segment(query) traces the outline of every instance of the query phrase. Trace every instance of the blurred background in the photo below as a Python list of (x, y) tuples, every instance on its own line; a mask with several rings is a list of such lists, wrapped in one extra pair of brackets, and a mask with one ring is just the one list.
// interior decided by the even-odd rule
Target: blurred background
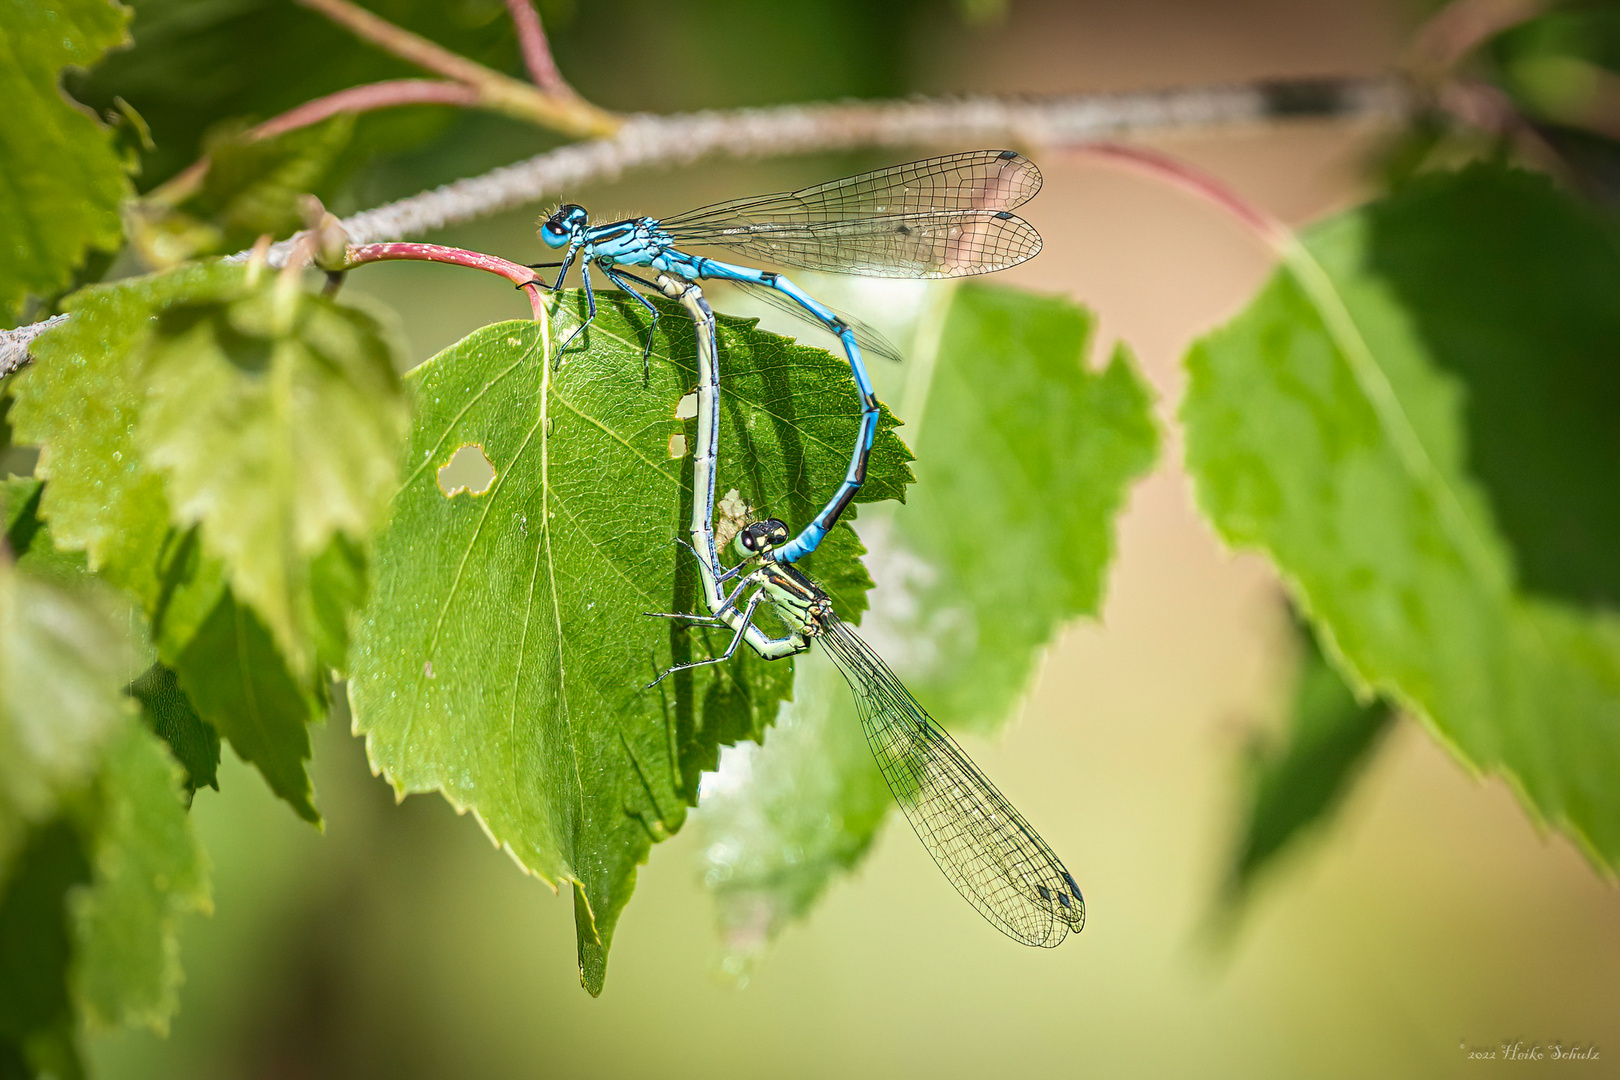
[[(1003, 276), (1011, 284), (1069, 295), (1099, 313), (1102, 345), (1127, 340), (1157, 389), (1167, 434), (1158, 471), (1133, 491), (1101, 621), (1073, 626), (1053, 646), (1019, 716), (995, 741), (967, 740), (968, 749), (1062, 853), (1087, 892), (1087, 930), (1055, 952), (1020, 949), (993, 932), (949, 890), (909, 832), (891, 822), (868, 861), (783, 938), (742, 989), (722, 979), (697, 827), (656, 848), (616, 936), (606, 993), (594, 1001), (578, 987), (571, 903), (520, 872), (436, 795), (395, 801), (340, 720), (319, 732), (314, 770), (325, 836), (300, 823), (234, 758), (192, 811), (215, 867), (215, 914), (184, 925), (182, 1009), (167, 1040), (136, 1031), (92, 1042), (102, 1077), (921, 1076), (1471, 1077), (1487, 1070), (1620, 1072), (1620, 902), (1567, 841), (1537, 830), (1502, 783), (1470, 776), (1411, 723), (1400, 722), (1329, 829), (1267, 879), (1224, 944), (1203, 933), (1240, 812), (1239, 764), (1250, 736), (1280, 722), (1297, 651), (1276, 581), (1260, 560), (1226, 554), (1194, 511), (1174, 419), (1185, 345), (1243, 305), (1270, 270), (1267, 251), (1237, 225), (1176, 192), (1079, 156), (1042, 156), (1046, 185), (1027, 213), (1047, 240), (1040, 258)], [(1329, 0), (901, 3), (616, 2), (542, 5), (563, 72), (589, 97), (611, 108), (658, 111), (902, 93), (1106, 91), (1286, 76), (1376, 73), (1390, 68), (1422, 11), (1399, 4)], [(1362, 197), (1380, 132), (1336, 122), (1158, 141), (1292, 224), (1305, 222)], [(523, 298), (477, 276), (419, 264), (389, 264), (352, 275), (350, 286), (402, 311), (413, 357), (421, 360), (485, 322), (527, 314)], [(654, 213), (835, 176), (881, 161), (860, 157), (711, 165), (569, 194), (598, 214)], [(447, 118), (436, 142), (360, 173), (334, 208), (353, 209), (544, 149), (548, 138), (485, 116)], [(533, 260), (536, 207), (431, 239)], [(1598, 1045), (1603, 1061), (1491, 1063), (1467, 1054), (1513, 1042)], [(502, 56), (500, 5), (461, 2), (443, 10)]]

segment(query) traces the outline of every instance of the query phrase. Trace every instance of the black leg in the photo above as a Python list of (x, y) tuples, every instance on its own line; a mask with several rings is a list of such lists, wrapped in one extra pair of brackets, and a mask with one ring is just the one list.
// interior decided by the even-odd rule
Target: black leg
[(556, 291), (560, 289), (568, 271), (577, 257), (579, 245), (572, 242), (563, 259), (555, 265), (561, 267), (555, 282), (551, 287), (552, 291)]
[(680, 537), (674, 537), (674, 542), (686, 548), (693, 558), (701, 563), (705, 561), (703, 557), (692, 544)]
[[(729, 568), (713, 567), (719, 571), (716, 576), (716, 582), (722, 582), (727, 581), (737, 576), (749, 568), (749, 560), (745, 560)], [(674, 542), (686, 548), (697, 561), (704, 562), (703, 556), (687, 541), (680, 537), (675, 537)], [(732, 597), (743, 587), (740, 583), (738, 590), (734, 590)]]
[(643, 689), (650, 689), (671, 674), (683, 670), (725, 662), (731, 658), (744, 638), (745, 633), (750, 624), (755, 611), (764, 598), (763, 592), (754, 594), (747, 605), (732, 641), (723, 655), (705, 660), (673, 666), (665, 671)]
[(570, 346), (589, 326), (593, 322), (597, 312), (596, 303), (589, 272), (590, 262), (588, 259), (581, 262), (580, 268), (583, 287), (587, 303), (587, 317), (564, 342), (557, 352), (556, 364), (560, 367), (562, 355)]
[(633, 297), (649, 311), (651, 319), (643, 349), (644, 386), (650, 381), (650, 352), (660, 313), (643, 295), (626, 283), (626, 279), (636, 282), (647, 288), (656, 289), (654, 285), (635, 276), (603, 266), (603, 272), (620, 290)]
[(724, 620), (716, 616), (694, 613), (644, 612), (643, 615), (647, 617), (659, 617), (677, 620), (685, 620), (695, 623), (707, 625), (723, 624)]
[[(517, 286), (519, 290), (532, 286), (550, 291), (556, 291), (557, 285), (549, 284), (537, 275), (530, 281), (522, 283)], [(551, 263), (524, 264), (527, 268), (536, 269), (554, 268), (563, 266), (564, 262), (549, 262)]]
[(637, 283), (649, 291), (661, 293), (662, 291), (657, 284), (629, 273), (620, 268), (616, 268), (615, 273), (619, 276)]

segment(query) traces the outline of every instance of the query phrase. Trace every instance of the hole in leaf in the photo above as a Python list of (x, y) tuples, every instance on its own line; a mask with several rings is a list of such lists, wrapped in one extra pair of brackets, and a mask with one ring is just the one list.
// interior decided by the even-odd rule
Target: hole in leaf
[(689, 419), (697, 416), (698, 400), (696, 392), (692, 392), (682, 397), (677, 404), (675, 415), (675, 419)]
[(670, 436), (668, 443), (668, 454), (673, 459), (678, 459), (684, 457), (686, 453), (686, 439), (684, 434), (677, 433)]
[(437, 470), (437, 481), (442, 493), (449, 499), (464, 490), (474, 496), (482, 495), (490, 489), (496, 476), (496, 471), (479, 444), (464, 444), (456, 450), (447, 463)]
[(719, 515), (714, 526), (717, 546), (723, 550), (752, 519), (752, 509), (742, 497), (738, 489), (733, 488), (727, 491), (718, 504)]

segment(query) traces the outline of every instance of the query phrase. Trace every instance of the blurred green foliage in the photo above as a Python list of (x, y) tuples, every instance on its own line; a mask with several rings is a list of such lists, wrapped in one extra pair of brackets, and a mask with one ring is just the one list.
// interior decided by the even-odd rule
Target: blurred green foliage
[(1559, 155), (1573, 180), (1589, 193), (1612, 205), (1620, 201), (1620, 95), (1615, 88), (1620, 77), (1620, 6), (1606, 0), (1550, 4), (1547, 10), (1496, 34), (1484, 53), (1491, 74), (1533, 125), (1538, 137)]
[(244, 268), (215, 264), (80, 291), (70, 301), (74, 317), (35, 343), (36, 365), (15, 379), (12, 419), (20, 438), (47, 448), (37, 472), (47, 483), (39, 505), (59, 547), (84, 552), (92, 569), (141, 598), (161, 661), (174, 669), (191, 704), (309, 820), (318, 821), (305, 771), (308, 723), (325, 712), (327, 673), (315, 665), (323, 643), (346, 640), (348, 611), (361, 597), (355, 581), (359, 554), (343, 536), (359, 540), (376, 524), (393, 487), (404, 406), (395, 371), (394, 342), (371, 315), (293, 290), (270, 275), (253, 284)]
[(1200, 504), (1230, 544), (1263, 550), (1276, 562), (1328, 651), (1362, 696), (1375, 692), (1411, 711), (1469, 765), (1510, 776), (1532, 812), (1569, 832), (1601, 868), (1620, 859), (1620, 727), (1620, 623), (1610, 611), (1588, 612), (1526, 591), (1549, 582), (1590, 599), (1604, 590), (1613, 566), (1597, 536), (1613, 510), (1600, 499), (1613, 490), (1614, 429), (1592, 396), (1615, 384), (1610, 366), (1620, 254), (1614, 231), (1538, 177), (1493, 165), (1418, 179), (1396, 195), (1311, 227), (1298, 250), (1242, 315), (1197, 343), (1187, 356), (1191, 382), (1181, 410)]
[[(116, 98), (126, 100), (150, 128), (153, 149), (143, 155), (139, 184), (148, 189), (191, 163), (229, 126), (260, 122), (307, 101), (345, 87), (392, 78), (423, 76), (422, 71), (361, 41), (310, 9), (277, 0), (143, 0), (130, 4), (132, 46), (70, 82), (77, 97), (102, 111), (113, 109)], [(378, 14), (476, 60), (504, 70), (516, 70), (517, 49), (501, 0), (467, 0), (447, 5), (421, 0), (391, 0), (371, 6)], [(442, 132), (452, 118), (450, 110), (402, 108), (367, 117), (355, 148), (357, 162), (415, 145)]]
[[(928, 0), (873, 4), (852, 0), (814, 0), (788, 5), (762, 5), (744, 0), (708, 0), (672, 6), (644, 0), (611, 0), (606, 3), (541, 5), (560, 70), (586, 97), (606, 107), (628, 111), (675, 111), (845, 97), (895, 96), (908, 90), (907, 28), (921, 19), (953, 16)], [(74, 93), (103, 112), (122, 98), (150, 125), (154, 149), (143, 155), (139, 184), (148, 189), (186, 166), (233, 124), (260, 122), (316, 97), (353, 85), (426, 74), (351, 35), (312, 11), (276, 0), (133, 0), (132, 45), (73, 82)], [(555, 144), (555, 140), (516, 123), (432, 106), (369, 113), (358, 120), (353, 141), (333, 167), (339, 181), (363, 168), (370, 174), (356, 179), (370, 203), (401, 195)], [(446, 47), (511, 75), (521, 71), (516, 44), (501, 0), (463, 0), (447, 5), (416, 0), (377, 0), (369, 9)], [(308, 188), (335, 206), (351, 204), (326, 180)], [(716, 38), (728, 41), (728, 63), (707, 62)]]
[(1321, 649), (1307, 623), (1295, 623), (1301, 655), (1284, 733), (1275, 739), (1254, 738), (1242, 763), (1246, 794), (1241, 826), (1212, 915), (1217, 932), (1232, 928), (1242, 905), (1283, 854), (1295, 848), (1312, 831), (1330, 820), (1396, 721), (1396, 711), (1383, 701), (1359, 701)]
[(181, 912), (208, 906), (207, 866), (181, 799), (178, 770), (159, 739), (136, 720), (137, 706), (123, 693), (144, 652), (126, 599), (98, 581), (74, 580), (5, 558), (0, 563), (0, 946), (0, 1061), (12, 1075), (79, 1075), (78, 1030), (85, 1019), (107, 1026), (142, 1024), (165, 1031), (179, 983), (177, 920)]
[(87, 67), (125, 40), (126, 11), (103, 0), (51, 0), (40, 3), (7, 3), (0, 25), (0, 152), (0, 236), (5, 237), (5, 257), (0, 260), (0, 325), (11, 326), (27, 295), (50, 295), (66, 285), (89, 248), (115, 248), (120, 240), (119, 203), (129, 189), (126, 164), (96, 120), (73, 106), (58, 90), (59, 71), (69, 65)]

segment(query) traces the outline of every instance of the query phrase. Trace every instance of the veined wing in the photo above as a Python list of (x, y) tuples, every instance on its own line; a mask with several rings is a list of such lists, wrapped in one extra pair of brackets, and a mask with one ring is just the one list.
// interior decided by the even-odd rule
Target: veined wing
[(1032, 161), (1012, 151), (983, 150), (960, 153), (916, 161), (787, 192), (751, 196), (705, 206), (661, 221), (665, 228), (732, 221), (745, 224), (785, 220), (822, 222), (925, 211), (1012, 210), (1031, 199), (1041, 187), (1041, 174)]
[(1084, 924), (1084, 902), (1078, 886), (1049, 847), (941, 728), (937, 726), (882, 661), (839, 620), (826, 622), (820, 639), (852, 688), (868, 741), (891, 791), (920, 839), (955, 888), (996, 927), (1014, 939), (1031, 946), (1052, 947)]
[[(749, 295), (825, 332), (829, 332), (824, 324), (806, 309), (788, 296), (766, 285), (752, 282), (724, 279), (725, 284), (736, 286)], [(862, 352), (901, 363), (903, 358), (898, 348), (875, 328), (838, 309), (832, 309), (851, 329)]]
[(676, 243), (722, 246), (782, 264), (838, 272), (854, 272), (877, 276), (951, 277), (990, 272), (1024, 261), (1040, 250), (1040, 238), (1031, 225), (1009, 212), (1036, 194), (1042, 179), (1034, 163), (1011, 151), (977, 151), (915, 162), (801, 189), (719, 203), (660, 221), (660, 226)]
[(669, 234), (677, 245), (708, 244), (739, 251), (758, 261), (835, 273), (854, 273), (868, 276), (930, 279), (964, 277), (994, 272), (1026, 261), (1040, 251), (1043, 242), (1034, 227), (1009, 211), (932, 211), (828, 222), (768, 222), (744, 228), (726, 228), (694, 236), (690, 231)]

